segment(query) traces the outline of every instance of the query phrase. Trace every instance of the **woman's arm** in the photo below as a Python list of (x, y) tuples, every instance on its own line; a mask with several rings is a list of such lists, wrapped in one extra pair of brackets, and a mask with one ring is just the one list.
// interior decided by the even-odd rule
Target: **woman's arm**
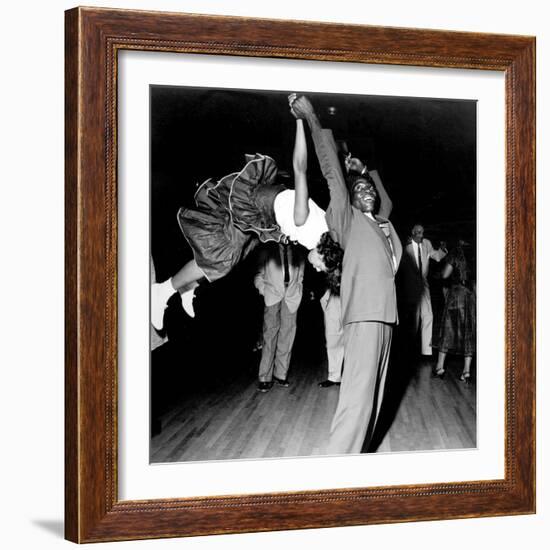
[(435, 261), (439, 262), (447, 256), (447, 251), (445, 247), (445, 243), (441, 242), (439, 250), (434, 249), (430, 241), (426, 239), (424, 240), (429, 243), (428, 248), (428, 257)]
[(448, 263), (447, 262), (441, 272), (441, 277), (442, 279), (446, 279), (451, 275), (453, 270), (453, 266), (450, 264)]
[(307, 146), (303, 122), (301, 119), (296, 119), (296, 129), (295, 142), (293, 156), (294, 181), (295, 185), (294, 220), (295, 226), (302, 226), (306, 221), (309, 214), (307, 178)]
[(330, 229), (336, 233), (340, 245), (344, 246), (351, 223), (352, 209), (344, 177), (338, 160), (336, 144), (331, 131), (323, 129), (311, 104), (307, 98), (303, 96), (298, 97), (294, 94), (290, 94), (289, 99), (291, 111), (295, 117), (303, 119), (308, 123), (323, 176), (326, 180), (329, 188), (331, 199), (327, 211), (326, 218)]

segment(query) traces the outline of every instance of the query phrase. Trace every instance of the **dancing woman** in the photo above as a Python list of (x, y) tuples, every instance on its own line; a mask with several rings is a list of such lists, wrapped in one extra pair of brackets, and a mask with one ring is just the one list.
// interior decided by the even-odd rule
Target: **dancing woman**
[[(308, 260), (316, 270), (326, 273), (328, 285), (334, 294), (339, 295), (343, 253), (342, 249), (332, 236), (325, 218), (325, 211), (309, 198), (307, 182), (307, 147), (303, 122), (291, 108), (297, 94), (290, 94), (289, 99), (290, 110), (296, 121), (295, 141), (293, 155), (294, 190), (276, 182), (277, 166), (273, 158), (261, 154), (245, 155), (247, 163), (240, 172), (230, 174), (218, 181), (211, 179), (204, 182), (195, 193), (195, 208), (181, 208), (178, 213), (178, 221), (183, 234), (193, 251), (194, 257), (169, 279), (159, 284), (152, 284), (151, 301), (151, 322), (159, 331), (163, 325), (163, 317), (168, 299), (176, 292), (180, 293), (184, 309), (193, 317), (192, 299), (195, 288), (203, 278), (211, 282), (223, 277), (260, 242), (288, 240), (299, 243), (309, 250)], [(391, 201), (378, 177), (373, 182), (381, 200), (381, 208), (391, 210)], [(359, 160), (348, 156), (345, 163), (346, 171), (364, 173), (366, 168)]]
[(182, 296), (182, 303), (187, 312), (193, 317), (192, 298), (195, 288), (202, 279), (212, 282), (223, 277), (260, 242), (289, 240), (300, 243), (310, 251), (308, 258), (316, 270), (326, 272), (332, 289), (337, 293), (340, 276), (342, 254), (339, 246), (330, 235), (325, 218), (325, 213), (308, 195), (306, 172), (307, 168), (307, 150), (303, 121), (297, 119), (293, 160), (295, 190), (276, 183), (277, 165), (271, 157), (260, 154), (246, 155), (246, 164), (240, 172), (230, 174), (218, 181), (211, 179), (204, 182), (195, 193), (195, 208), (181, 208), (177, 216), (180, 227), (195, 256), (169, 279), (159, 284), (152, 284), (151, 301), (151, 322), (156, 329), (162, 329), (164, 312), (168, 300), (177, 290)]
[(471, 364), (476, 346), (476, 298), (473, 262), (469, 260), (465, 248), (469, 245), (463, 240), (459, 238), (458, 245), (448, 255), (441, 275), (442, 279), (450, 279), (451, 285), (447, 294), (441, 321), (438, 342), (434, 347), (438, 348), (438, 359), (434, 374), (442, 379), (445, 375), (445, 360), (448, 353), (459, 355), (463, 356), (463, 370), (459, 380), (469, 385), (471, 378)]

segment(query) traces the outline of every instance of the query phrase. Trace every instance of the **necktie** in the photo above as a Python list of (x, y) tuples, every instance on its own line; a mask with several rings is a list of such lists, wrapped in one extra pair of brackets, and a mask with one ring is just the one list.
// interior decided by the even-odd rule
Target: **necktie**
[(283, 244), (283, 256), (284, 278), (284, 282), (285, 286), (288, 285), (290, 279), (289, 274), (289, 268), (288, 255), (287, 246)]
[(421, 246), (419, 242), (418, 247), (418, 267), (421, 274), (422, 274), (422, 267), (421, 250)]
[(377, 222), (379, 227), (382, 231), (388, 243), (391, 252), (393, 268), (395, 273), (397, 269), (397, 263), (392, 242), (391, 238), (391, 234), (388, 222)]

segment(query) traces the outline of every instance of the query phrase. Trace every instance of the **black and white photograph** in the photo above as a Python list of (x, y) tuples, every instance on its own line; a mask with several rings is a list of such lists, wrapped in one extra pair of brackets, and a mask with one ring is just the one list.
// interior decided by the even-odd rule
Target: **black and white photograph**
[(150, 87), (151, 305), (151, 423), (150, 462), (157, 463), (468, 449), (476, 446), (476, 100), (199, 88), (155, 85)]

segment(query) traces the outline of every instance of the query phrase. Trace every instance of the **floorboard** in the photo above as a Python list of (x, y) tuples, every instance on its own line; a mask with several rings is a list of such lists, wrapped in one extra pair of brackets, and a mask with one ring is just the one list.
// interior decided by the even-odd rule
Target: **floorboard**
[[(338, 400), (339, 387), (319, 388), (318, 383), (326, 377), (326, 364), (322, 361), (315, 364), (299, 356), (292, 363), (289, 375), (291, 386), (286, 388), (275, 385), (268, 393), (258, 393), (255, 373), (251, 368), (230, 380), (195, 388), (192, 392), (182, 384), (181, 398), (160, 417), (162, 431), (151, 438), (150, 457), (152, 462), (200, 461), (323, 455), (327, 445), (331, 422)], [(447, 360), (447, 375), (443, 380), (432, 376), (432, 363), (424, 361), (396, 361), (391, 365), (379, 425), (369, 452), (398, 452), (474, 448), (476, 444), (476, 391), (475, 378), (469, 386), (460, 381), (461, 360), (449, 356)]]

